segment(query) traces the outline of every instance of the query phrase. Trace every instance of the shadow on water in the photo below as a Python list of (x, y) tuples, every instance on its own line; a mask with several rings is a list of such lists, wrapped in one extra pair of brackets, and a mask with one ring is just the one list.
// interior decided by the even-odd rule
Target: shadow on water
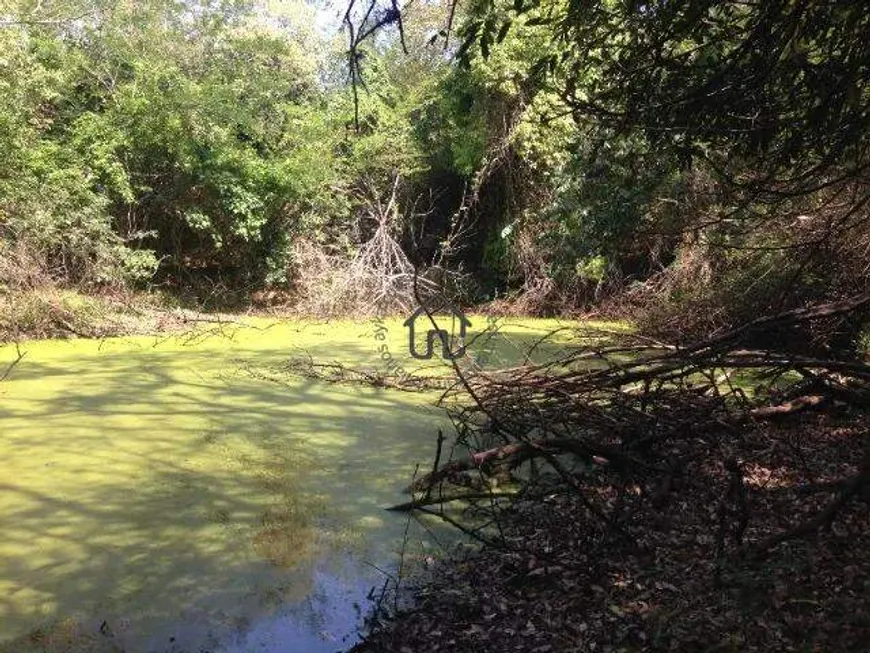
[[(338, 387), (296, 377), (282, 385), (258, 379), (244, 372), (244, 366), (281, 364), (294, 349), (309, 347), (321, 359), (379, 364), (372, 335), (357, 325), (354, 330), (333, 326), (258, 332), (238, 338), (213, 338), (188, 346), (177, 341), (140, 339), (70, 343), (33, 343), (12, 376), (0, 388), (0, 530), (0, 652), (147, 651), (335, 651), (351, 644), (368, 588), (383, 580), (367, 563), (391, 566), (406, 522), (381, 509), (398, 498), (418, 462), (427, 464), (434, 432), (444, 417), (415, 395), (361, 387)], [(414, 535), (410, 548), (425, 552), (435, 543), (422, 529)], [(397, 325), (391, 345), (401, 352)]]

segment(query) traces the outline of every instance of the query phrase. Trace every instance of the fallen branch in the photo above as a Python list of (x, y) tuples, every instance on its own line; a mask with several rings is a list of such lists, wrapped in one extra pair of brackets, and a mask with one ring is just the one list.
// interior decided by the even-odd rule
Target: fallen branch
[(757, 419), (766, 419), (779, 417), (792, 414), (809, 409), (817, 409), (822, 407), (828, 403), (829, 398), (821, 395), (806, 395), (775, 406), (768, 406), (756, 408), (750, 411), (750, 415)]
[(454, 502), (465, 501), (470, 501), (482, 499), (491, 499), (514, 498), (517, 492), (474, 492), (454, 495), (433, 497), (416, 499), (388, 507), (386, 510), (391, 511), (405, 512), (428, 506), (437, 505), (441, 505)]
[(631, 466), (659, 471), (663, 469), (632, 457), (616, 448), (598, 444), (590, 444), (574, 438), (551, 438), (529, 441), (519, 441), (474, 453), (466, 458), (452, 461), (414, 481), (410, 489), (416, 491), (434, 486), (455, 474), (472, 470), (485, 470), (497, 465), (505, 465), (511, 469), (532, 458), (569, 453), (591, 464), (610, 465), (620, 468)]

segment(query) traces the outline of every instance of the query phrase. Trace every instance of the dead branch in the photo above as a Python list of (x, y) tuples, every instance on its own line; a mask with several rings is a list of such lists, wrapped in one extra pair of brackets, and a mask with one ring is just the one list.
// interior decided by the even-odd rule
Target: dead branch
[(805, 395), (779, 405), (759, 407), (751, 410), (750, 414), (753, 418), (760, 419), (766, 419), (779, 417), (792, 414), (809, 409), (817, 409), (825, 406), (830, 398), (820, 395)]
[(470, 501), (480, 499), (492, 499), (515, 498), (516, 492), (471, 492), (453, 495), (439, 495), (438, 497), (422, 498), (400, 503), (386, 508), (386, 510), (404, 512), (427, 506), (437, 505), (441, 505), (454, 502)]
[(424, 490), (440, 483), (453, 475), (470, 470), (485, 470), (497, 466), (503, 466), (512, 469), (532, 458), (569, 453), (589, 464), (602, 465), (615, 465), (620, 468), (631, 465), (643, 468), (652, 468), (649, 464), (634, 458), (614, 448), (599, 444), (586, 443), (578, 439), (568, 438), (552, 438), (529, 441), (521, 441), (475, 453), (464, 459), (450, 461), (437, 469), (414, 481), (410, 489), (415, 490)]
[(400, 177), (396, 176), (386, 197), (372, 185), (357, 198), (363, 207), (362, 226), (374, 226), (371, 235), (360, 243), (354, 255), (332, 254), (322, 246), (302, 240), (296, 244), (295, 257), (299, 270), (297, 286), (302, 296), (302, 304), (309, 312), (322, 315), (381, 315), (394, 313), (407, 314), (416, 307), (414, 292), (415, 277), (422, 291), (428, 295), (438, 292), (444, 279), (452, 274), (443, 268), (433, 267), (419, 274), (399, 243), (399, 235), (406, 220), (399, 205)]
[[(445, 397), (464, 444), (472, 448), (465, 458), (436, 462), (431, 472), (416, 480), (410, 489), (425, 491), (424, 504), (436, 505), (441, 497), (452, 502), (456, 494), (441, 491), (443, 486), (474, 486), (470, 474), (486, 476), (512, 471), (525, 461), (538, 460), (549, 466), (604, 528), (630, 541), (624, 515), (634, 515), (646, 505), (659, 511), (667, 494), (674, 492), (680, 471), (699, 464), (725, 443), (732, 453), (725, 468), (727, 496), (720, 508), (717, 560), (724, 561), (725, 535), (731, 532), (738, 547), (742, 547), (749, 520), (750, 487), (743, 482), (742, 464), (738, 464), (742, 433), (755, 427), (757, 421), (815, 410), (863, 396), (870, 381), (870, 366), (860, 360), (816, 358), (780, 351), (745, 348), (760, 330), (786, 331), (809, 320), (842, 315), (867, 303), (866, 296), (810, 307), (756, 319), (750, 325), (687, 347), (676, 347), (623, 334), (609, 334), (605, 338), (585, 337), (578, 348), (544, 365), (527, 365), (468, 378), (457, 369), (460, 381)], [(765, 395), (749, 395), (740, 387), (745, 376), (776, 379), (781, 387), (787, 378), (799, 379), (774, 395), (792, 398), (773, 406), (762, 404)], [(860, 490), (850, 482), (838, 500), (814, 520), (759, 546), (764, 548), (833, 520), (848, 498)], [(566, 455), (585, 464), (580, 474), (565, 466)], [(488, 508), (494, 514), (503, 508), (499, 502)], [(415, 509), (413, 500), (401, 505), (410, 511)], [(795, 500), (806, 494), (792, 493)], [(522, 488), (527, 482), (514, 479)]]

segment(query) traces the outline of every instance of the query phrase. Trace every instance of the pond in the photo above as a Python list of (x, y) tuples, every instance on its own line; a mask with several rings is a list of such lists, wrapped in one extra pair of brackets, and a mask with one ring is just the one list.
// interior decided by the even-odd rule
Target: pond
[[(437, 429), (448, 424), (433, 395), (327, 383), (302, 376), (261, 374), (303, 353), (317, 360), (376, 370), (399, 364), (410, 370), (423, 363), (410, 357), (402, 321), (317, 323), (249, 319), (243, 323), (203, 324), (187, 333), (169, 336), (22, 343), (23, 358), (0, 385), (0, 646), (2, 653), (95, 651), (158, 652), (337, 651), (354, 643), (369, 590), (395, 570), (408, 518), (383, 509), (400, 501), (417, 464), (430, 466)], [(555, 326), (555, 322), (527, 322), (502, 326), (497, 358), (517, 358), (509, 349), (535, 340)], [(409, 561), (438, 557), (445, 533), (414, 522), (404, 547)], [(14, 346), (0, 347), (0, 371), (17, 356)]]

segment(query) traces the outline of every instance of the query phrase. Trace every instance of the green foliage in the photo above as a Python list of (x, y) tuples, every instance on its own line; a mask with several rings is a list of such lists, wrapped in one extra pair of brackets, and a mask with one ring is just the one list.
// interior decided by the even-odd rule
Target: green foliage
[[(676, 161), (651, 147), (640, 138), (615, 137), (604, 142), (592, 152), (578, 151), (562, 170), (550, 215), (553, 224), (557, 226), (548, 236), (548, 246), (563, 249), (566, 257), (577, 258), (602, 255), (614, 257), (621, 253), (629, 253), (645, 246), (644, 230), (657, 231), (675, 226), (678, 219), (675, 206), (685, 184), (683, 174)], [(667, 202), (656, 202), (661, 198), (669, 198)]]
[[(657, 171), (647, 177), (696, 166), (712, 170), (721, 183), (772, 204), (781, 197), (815, 193), (821, 180), (855, 175), (866, 157), (870, 95), (870, 53), (865, 46), (870, 35), (869, 15), (854, 3), (804, 2), (743, 3), (739, 1), (685, 0), (645, 3), (621, 2), (511, 2), (500, 0), (480, 0), (472, 4), (463, 50), (472, 62), (477, 48), (492, 60), (511, 50), (507, 45), (494, 45), (508, 24), (526, 19), (543, 29), (552, 39), (550, 47), (524, 58), (523, 79), (557, 95), (564, 112), (571, 115), (576, 127), (575, 150), (592, 155), (579, 165), (588, 172), (610, 165), (612, 147), (621, 159), (655, 165)], [(609, 183), (618, 188), (629, 189), (624, 169), (616, 168)], [(627, 216), (607, 209), (617, 224), (611, 234), (618, 237)], [(635, 197), (624, 197), (625, 203), (635, 205)], [(754, 211), (741, 211), (749, 218)]]
[[(57, 106), (74, 85), (74, 76), (64, 68), (66, 47), (43, 33), (27, 34), (21, 29), (12, 28), (7, 31), (0, 30), (4, 50), (0, 115), (0, 140), (5, 154), (0, 170), (0, 236), (12, 243), (24, 243), (42, 262), (43, 272), (50, 277), (67, 279), (77, 282), (103, 284), (125, 273), (126, 252), (121, 241), (113, 231), (107, 209), (109, 201), (95, 189), (96, 178), (87, 158), (68, 141), (54, 136), (61, 131)], [(142, 273), (145, 260), (140, 258), (136, 271)]]
[[(423, 107), (435, 102), (447, 63), (439, 56), (401, 57), (397, 43), (381, 42), (369, 52), (364, 88), (360, 95), (361, 131), (348, 130), (354, 112), (349, 92), (336, 71), (345, 65), (340, 49), (315, 31), (313, 10), (303, 3), (223, 2), (68, 3), (48, 11), (21, 0), (11, 10), (21, 21), (0, 29), (7, 54), (2, 58), (4, 93), (0, 106), (0, 143), (9, 154), (0, 171), (0, 221), (6, 241), (21, 241), (44, 258), (52, 277), (60, 282), (101, 284), (148, 280), (159, 266), (159, 278), (183, 285), (202, 277), (240, 288), (287, 282), (294, 241), (300, 237), (324, 243), (352, 242), (361, 190), (387, 187), (398, 174), (412, 191), (424, 187), (429, 155), (416, 123)], [(419, 29), (408, 37), (420, 41)]]
[[(866, 232), (868, 191), (865, 179), (870, 98), (870, 19), (856, 4), (821, 1), (758, 3), (682, 0), (653, 3), (476, 0), (466, 3), (458, 55), (465, 68), (450, 79), (455, 86), (441, 107), (455, 170), (467, 175), (484, 171), (491, 176), (481, 195), (482, 213), (489, 213), (484, 259), (503, 267), (508, 256), (527, 283), (542, 276), (555, 283), (531, 284), (546, 288), (597, 285), (615, 270), (628, 278), (643, 278), (682, 256), (686, 235), (702, 233), (708, 244), (702, 256), (733, 262), (694, 283), (721, 284), (723, 302), (746, 307), (749, 313), (770, 308), (787, 292), (806, 300), (847, 292), (840, 272), (812, 277), (832, 251), (845, 252), (839, 260), (849, 260)], [(783, 248), (782, 275), (764, 272), (771, 285), (757, 295), (742, 283), (769, 269), (763, 252)], [(507, 224), (515, 230), (509, 243), (496, 236)], [(743, 264), (728, 252), (746, 250)], [(731, 308), (714, 313), (737, 315)]]
[[(535, 287), (587, 300), (620, 271), (626, 278), (645, 278), (657, 266), (680, 258), (685, 234), (702, 230), (706, 248), (792, 247), (790, 224), (823, 214), (831, 224), (860, 225), (867, 193), (861, 185), (848, 203), (837, 198), (865, 167), (869, 57), (860, 37), (870, 31), (865, 13), (839, 3), (755, 3), (682, 0), (652, 3), (479, 0), (459, 4), (451, 49), (440, 49), (447, 32), (432, 35), (451, 3), (412, 4), (403, 11), (404, 46), (395, 31), (377, 31), (356, 49), (363, 77), (354, 94), (348, 86), (346, 48), (317, 32), (314, 10), (302, 1), (281, 3), (264, 0), (111, 2), (107, 0), (67, 0), (52, 4), (5, 0), (0, 35), (0, 244), (15, 261), (30, 261), (37, 273), (12, 278), (16, 264), (0, 266), (0, 279), (8, 285), (53, 281), (91, 286), (162, 281), (175, 289), (202, 281), (239, 290), (292, 282), (300, 240), (345, 257), (368, 236), (367, 203), (401, 179), (399, 206), (430, 210), (426, 217), (401, 221), (403, 245), (425, 243), (409, 256), (417, 263), (442, 241), (460, 200), (470, 201), (471, 233), (460, 262), (479, 274), (487, 291)], [(819, 266), (782, 265), (799, 270), (808, 292), (817, 293), (809, 272)], [(800, 237), (818, 243), (821, 226)], [(724, 283), (741, 285), (723, 272)]]
[(109, 4), (100, 11), (75, 13), (88, 7), (60, 7), (60, 15), (86, 17), (73, 29), (60, 20), (41, 28), (26, 2), (12, 8), (26, 21), (0, 29), (5, 55), (0, 61), (4, 73), (0, 117), (0, 143), (7, 154), (0, 172), (0, 221), (5, 239), (23, 241), (44, 255), (47, 266), (58, 280), (99, 284), (150, 279), (160, 257), (165, 272), (179, 274), (199, 269), (214, 269), (250, 284), (284, 279), (292, 233), (326, 221), (346, 207), (333, 190), (341, 184), (342, 165), (334, 120), (325, 111), (317, 80), (320, 62), (312, 55), (314, 36), (287, 15), (263, 22), (242, 3), (210, 3), (192, 12), (191, 6), (154, 0), (145, 3)]

